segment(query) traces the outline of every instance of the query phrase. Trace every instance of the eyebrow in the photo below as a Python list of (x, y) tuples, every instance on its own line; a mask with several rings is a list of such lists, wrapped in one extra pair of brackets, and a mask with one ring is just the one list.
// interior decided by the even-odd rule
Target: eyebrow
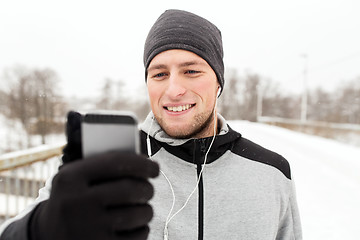
[(165, 64), (156, 64), (152, 66), (147, 69), (147, 71), (149, 71), (159, 69), (166, 69), (167, 68)]
[(190, 62), (185, 62), (178, 65), (180, 67), (184, 67), (194, 65), (205, 65), (205, 63), (198, 61), (188, 61)]
[[(178, 67), (185, 67), (195, 65), (206, 65), (205, 63), (198, 61), (187, 61), (189, 62), (184, 62), (179, 64)], [(159, 69), (166, 69), (167, 67), (167, 65), (165, 64), (156, 64), (152, 66), (147, 69), (147, 71), (149, 71)]]

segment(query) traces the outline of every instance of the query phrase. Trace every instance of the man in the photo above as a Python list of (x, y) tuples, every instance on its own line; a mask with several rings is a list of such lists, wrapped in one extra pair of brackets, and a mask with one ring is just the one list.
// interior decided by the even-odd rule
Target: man
[(168, 10), (161, 15), (150, 31), (145, 44), (144, 61), (148, 91), (152, 111), (142, 125), (140, 133), (142, 153), (147, 154), (152, 161), (143, 156), (123, 153), (106, 153), (86, 159), (82, 159), (79, 128), (80, 116), (76, 113), (69, 113), (67, 126), (68, 144), (64, 150), (63, 165), (54, 179), (41, 190), (37, 203), (6, 225), (0, 239), (147, 239), (223, 239), (301, 239), (301, 229), (294, 188), (288, 162), (281, 156), (249, 141), (230, 128), (223, 117), (216, 112), (216, 101), (224, 86), (224, 71), (221, 33), (212, 23), (192, 13), (176, 10)]

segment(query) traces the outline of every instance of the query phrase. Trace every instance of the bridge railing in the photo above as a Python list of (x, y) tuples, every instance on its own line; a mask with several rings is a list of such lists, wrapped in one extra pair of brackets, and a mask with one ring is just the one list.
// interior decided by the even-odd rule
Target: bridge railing
[(0, 155), (0, 224), (5, 220), (17, 214), (29, 204), (37, 197), (39, 188), (43, 186), (47, 178), (48, 178), (56, 172), (60, 162), (60, 158), (62, 154), (62, 149), (65, 144), (59, 144), (55, 145), (44, 145), (30, 149), (13, 152)]
[(290, 119), (271, 117), (266, 117), (258, 117), (258, 121), (264, 123), (302, 132), (308, 134), (315, 135), (327, 138), (336, 140), (344, 143), (353, 145), (360, 146), (360, 124), (334, 123), (329, 122), (313, 121), (309, 120), (304, 122), (300, 120), (296, 119)]

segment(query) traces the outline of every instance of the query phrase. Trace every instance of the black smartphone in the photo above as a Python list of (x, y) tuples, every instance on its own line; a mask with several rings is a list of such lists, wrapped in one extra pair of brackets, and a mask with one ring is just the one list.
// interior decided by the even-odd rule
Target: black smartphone
[(121, 151), (139, 153), (139, 137), (138, 122), (136, 116), (132, 112), (116, 111), (99, 111), (95, 112), (87, 113), (83, 116), (81, 125), (82, 139), (82, 152), (84, 157), (88, 157), (94, 155), (110, 151)]

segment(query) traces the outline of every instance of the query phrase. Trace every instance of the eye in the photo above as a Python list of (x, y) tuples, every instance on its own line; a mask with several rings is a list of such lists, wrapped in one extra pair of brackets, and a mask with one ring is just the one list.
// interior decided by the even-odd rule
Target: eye
[(165, 76), (165, 73), (159, 73), (154, 76), (155, 77), (161, 77)]
[(152, 78), (157, 79), (161, 79), (167, 76), (167, 74), (162, 72), (163, 73), (158, 73), (153, 75)]
[(192, 70), (188, 70), (184, 73), (189, 74), (195, 74), (200, 73), (200, 71)]

